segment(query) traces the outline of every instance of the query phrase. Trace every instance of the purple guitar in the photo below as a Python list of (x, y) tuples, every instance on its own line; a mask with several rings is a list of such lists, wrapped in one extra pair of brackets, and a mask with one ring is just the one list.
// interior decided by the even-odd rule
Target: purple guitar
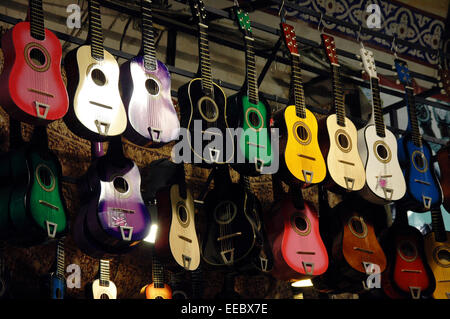
[(120, 71), (120, 84), (122, 88), (122, 99), (127, 111), (128, 121), (127, 127), (124, 133), (124, 137), (136, 144), (144, 146), (151, 146), (156, 147), (177, 139), (179, 135), (180, 125), (177, 114), (173, 105), (171, 97), (171, 83), (170, 74), (165, 65), (156, 59), (152, 22), (151, 5), (151, 0), (141, 0), (142, 24), (142, 47), (140, 55), (123, 64)]
[(140, 190), (141, 178), (138, 168), (135, 163), (123, 155), (120, 137), (111, 141), (107, 155), (100, 157), (95, 163), (95, 169), (90, 169), (88, 179), (91, 191), (91, 195), (86, 204), (86, 219), (87, 231), (97, 243), (109, 247), (113, 247), (117, 250), (136, 245), (147, 236), (150, 226), (150, 215), (143, 201)]

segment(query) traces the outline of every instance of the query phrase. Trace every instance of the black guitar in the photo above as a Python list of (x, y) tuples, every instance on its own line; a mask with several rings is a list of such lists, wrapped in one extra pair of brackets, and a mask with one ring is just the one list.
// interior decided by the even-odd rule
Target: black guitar
[(204, 261), (213, 266), (232, 266), (239, 262), (251, 254), (255, 246), (256, 236), (253, 225), (252, 213), (247, 211), (246, 206), (247, 197), (239, 184), (232, 182), (227, 165), (221, 165), (214, 168), (214, 188), (207, 193), (204, 202), (204, 209), (206, 226), (204, 234), (201, 236), (201, 254)]
[(3, 255), (4, 251), (4, 243), (0, 243), (0, 299), (4, 299), (8, 298), (10, 285), (10, 275), (9, 270), (6, 264), (6, 261)]
[(208, 36), (208, 27), (206, 24), (206, 10), (205, 12), (203, 1), (199, 0), (189, 0), (194, 19), (198, 25), (199, 39), (199, 68), (196, 77), (178, 89), (178, 100), (180, 108), (181, 122), (181, 126), (189, 130), (188, 139), (191, 151), (191, 162), (206, 167), (216, 163), (221, 164), (230, 162), (234, 157), (234, 149), (233, 136), (227, 128), (229, 127), (225, 115), (227, 111), (226, 95), (222, 89), (215, 83), (212, 80), (209, 51)]

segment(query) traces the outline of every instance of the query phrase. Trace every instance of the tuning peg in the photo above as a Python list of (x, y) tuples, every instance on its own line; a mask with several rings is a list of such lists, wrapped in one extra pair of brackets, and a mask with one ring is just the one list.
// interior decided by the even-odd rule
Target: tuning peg
[(441, 80), (441, 76), (439, 74), (437, 77), (438, 82), (439, 81)]
[(362, 75), (366, 74), (366, 71), (364, 70), (362, 70), (361, 74), (362, 72)]
[(438, 86), (441, 88), (443, 88), (443, 83), (441, 82), (439, 82)]
[(442, 94), (446, 94), (446, 91), (443, 89), (441, 89), (440, 92)]
[(363, 63), (361, 62), (359, 63), (360, 67), (363, 67)]
[(396, 67), (393, 65), (391, 66), (392, 70), (396, 70)]
[(361, 60), (361, 56), (360, 55), (356, 55), (356, 58), (359, 60)]
[(400, 85), (400, 82), (397, 78), (396, 83), (398, 85)]

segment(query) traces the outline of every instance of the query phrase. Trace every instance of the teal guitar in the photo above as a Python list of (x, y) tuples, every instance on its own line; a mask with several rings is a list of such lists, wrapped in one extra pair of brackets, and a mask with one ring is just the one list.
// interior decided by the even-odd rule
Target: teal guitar
[[(228, 98), (230, 110), (235, 110), (237, 114), (228, 114), (227, 117), (236, 119), (236, 123), (235, 127), (243, 128), (241, 134), (237, 134), (237, 163), (233, 166), (243, 175), (254, 176), (264, 173), (264, 168), (270, 166), (273, 159), (273, 155), (270, 138), (270, 129), (268, 123), (270, 116), (270, 108), (266, 100), (259, 95), (256, 74), (256, 62), (253, 44), (254, 40), (248, 14), (241, 9), (236, 7), (236, 16), (238, 20), (239, 28), (243, 34), (246, 50), (246, 80), (240, 92)], [(246, 163), (241, 163), (243, 159)]]
[(428, 143), (422, 139), (419, 129), (416, 111), (414, 95), (413, 82), (406, 62), (399, 59), (395, 59), (395, 65), (400, 83), (402, 83), (405, 89), (405, 96), (409, 117), (408, 126), (405, 135), (398, 140), (398, 158), (402, 168), (407, 186), (407, 191), (405, 195), (398, 204), (407, 209), (417, 212), (423, 212), (428, 211), (434, 207), (439, 207), (442, 202), (442, 191), (438, 180), (434, 172), (432, 157), (432, 151)]

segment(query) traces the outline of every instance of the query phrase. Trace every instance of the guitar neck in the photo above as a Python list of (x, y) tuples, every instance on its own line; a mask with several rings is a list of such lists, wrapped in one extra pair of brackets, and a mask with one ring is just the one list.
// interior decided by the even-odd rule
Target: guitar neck
[(443, 219), (441, 210), (438, 208), (436, 209), (432, 209), (431, 212), (432, 224), (431, 222), (432, 228), (433, 233), (434, 231), (436, 241), (439, 242), (445, 242), (447, 238), (446, 233), (446, 231)]
[(146, 69), (151, 71), (156, 70), (157, 66), (156, 52), (155, 45), (153, 24), (151, 2), (147, 0), (141, 0), (142, 22), (142, 46), (144, 61), (144, 66)]
[(64, 242), (63, 240), (59, 240), (57, 246), (56, 258), (57, 262), (57, 266), (56, 273), (58, 277), (64, 277), (65, 267), (65, 259)]
[(301, 118), (306, 118), (305, 94), (304, 94), (302, 77), (301, 72), (299, 55), (292, 54), (292, 61), (291, 65), (292, 71), (291, 70), (292, 76), (293, 90), (294, 102), (296, 110), (296, 115)]
[(377, 135), (381, 137), (385, 137), (385, 129), (383, 116), (382, 112), (381, 101), (380, 95), (379, 82), (378, 78), (372, 77), (371, 76), (370, 83), (371, 81), (372, 101), (372, 115), (373, 115), (376, 128), (376, 131)]
[(31, 36), (36, 39), (41, 40), (45, 38), (44, 16), (43, 9), (42, 0), (30, 0), (29, 2), (30, 26)]
[(164, 283), (164, 272), (163, 267), (159, 261), (155, 258), (153, 258), (152, 261), (152, 277), (153, 283), (155, 288), (164, 288), (165, 284)]
[(258, 88), (256, 76), (256, 61), (253, 44), (254, 44), (254, 38), (249, 36), (244, 37), (246, 49), (246, 69), (247, 89), (247, 93), (249, 100), (252, 104), (259, 104)]
[(413, 88), (409, 87), (405, 87), (406, 98), (407, 108), (408, 106), (409, 118), (408, 127), (412, 134), (413, 143), (418, 147), (422, 147), (422, 143), (418, 122), (416, 112), (415, 101), (414, 92)]
[(198, 25), (199, 29), (199, 47), (200, 71), (202, 88), (205, 94), (211, 97), (213, 96), (213, 86), (211, 69), (210, 60), (209, 48), (208, 31), (208, 26), (200, 22)]
[(99, 60), (103, 60), (104, 56), (103, 49), (103, 34), (101, 22), (101, 15), (99, 2), (96, 0), (89, 0), (89, 33), (88, 37), (91, 47), (91, 55), (94, 59)]
[(101, 259), (100, 262), (100, 286), (104, 286), (105, 287), (109, 286), (110, 276), (110, 264), (109, 260), (107, 260)]
[(341, 82), (340, 73), (340, 66), (332, 64), (331, 66), (332, 78), (333, 96), (336, 113), (337, 121), (338, 125), (345, 126), (345, 104), (343, 91)]

